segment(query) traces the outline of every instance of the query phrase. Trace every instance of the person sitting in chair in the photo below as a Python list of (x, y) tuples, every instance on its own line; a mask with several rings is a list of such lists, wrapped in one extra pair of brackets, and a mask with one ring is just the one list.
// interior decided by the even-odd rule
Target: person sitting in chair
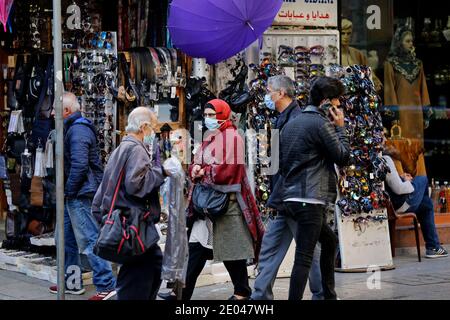
[(392, 204), (395, 210), (400, 213), (411, 212), (415, 213), (421, 225), (422, 234), (425, 241), (426, 253), (426, 258), (433, 258), (448, 257), (448, 252), (440, 244), (434, 220), (434, 205), (428, 193), (428, 180), (426, 176), (417, 176), (413, 178), (409, 173), (399, 174), (394, 163), (393, 159), (399, 159), (399, 152), (391, 146), (385, 146), (383, 157), (386, 160), (391, 172), (387, 174), (385, 183), (386, 189), (390, 196)]

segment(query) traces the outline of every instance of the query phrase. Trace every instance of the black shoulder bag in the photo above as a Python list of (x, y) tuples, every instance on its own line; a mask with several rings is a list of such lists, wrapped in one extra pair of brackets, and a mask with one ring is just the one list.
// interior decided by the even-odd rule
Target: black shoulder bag
[(123, 180), (125, 167), (121, 171), (115, 190), (110, 210), (108, 214), (103, 220), (98, 239), (95, 245), (94, 250), (95, 254), (104, 259), (113, 262), (121, 264), (132, 261), (134, 257), (139, 256), (157, 243), (159, 239), (159, 235), (152, 220), (152, 214), (149, 212), (145, 212), (137, 208), (131, 208), (127, 209), (119, 208), (115, 209), (115, 204), (122, 180)]
[(193, 208), (195, 213), (198, 217), (202, 217), (206, 215), (212, 220), (213, 220), (223, 215), (227, 212), (229, 205), (229, 194), (221, 192), (214, 189), (210, 186), (205, 184), (197, 184), (194, 188), (192, 196), (193, 204)]

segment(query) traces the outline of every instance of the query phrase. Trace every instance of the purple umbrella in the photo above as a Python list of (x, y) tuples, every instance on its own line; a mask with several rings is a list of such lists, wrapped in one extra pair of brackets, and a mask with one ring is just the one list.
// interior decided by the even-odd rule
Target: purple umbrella
[(246, 48), (259, 38), (271, 25), (283, 2), (282, 0), (173, 0), (170, 6), (170, 12), (168, 24), (174, 46), (193, 57), (205, 58), (209, 64), (215, 64), (233, 56)]

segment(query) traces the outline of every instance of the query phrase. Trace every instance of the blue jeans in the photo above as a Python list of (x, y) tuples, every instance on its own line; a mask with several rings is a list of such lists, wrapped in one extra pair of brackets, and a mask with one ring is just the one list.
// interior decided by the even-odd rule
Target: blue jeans
[[(66, 199), (65, 207), (64, 226), (65, 260), (66, 280), (73, 274), (73, 270), (68, 270), (68, 268), (81, 267), (80, 254), (86, 255), (93, 271), (93, 282), (98, 292), (114, 290), (116, 285), (116, 281), (113, 275), (110, 263), (95, 255), (93, 251), (94, 246), (98, 237), (99, 227), (91, 212), (92, 200), (88, 198), (79, 198), (77, 199)], [(81, 271), (80, 276), (79, 283), (82, 287)]]
[(428, 180), (426, 176), (417, 176), (412, 181), (414, 188), (414, 192), (408, 194), (405, 201), (410, 205), (407, 211), (416, 213), (418, 219), (420, 223), (423, 236), (426, 245), (426, 249), (432, 249), (439, 248), (440, 244), (435, 224), (434, 208), (433, 203), (428, 194)]
[[(296, 232), (297, 228), (297, 224), (294, 220), (279, 214), (276, 218), (270, 221), (263, 238), (258, 267), (259, 272), (254, 285), (254, 291), (252, 295), (252, 299), (257, 300), (273, 300), (274, 298), (272, 290), (279, 268), (284, 259)], [(322, 283), (320, 268), (320, 244), (315, 249), (311, 269), (309, 275), (309, 283), (310, 289), (313, 295), (311, 300), (323, 300)]]

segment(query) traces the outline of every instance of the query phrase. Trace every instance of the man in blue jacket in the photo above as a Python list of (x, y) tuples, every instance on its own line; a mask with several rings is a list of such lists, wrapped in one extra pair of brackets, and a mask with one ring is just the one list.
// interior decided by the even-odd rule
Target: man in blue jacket
[[(93, 198), (101, 182), (103, 175), (103, 167), (99, 155), (100, 151), (97, 144), (96, 130), (91, 121), (81, 116), (80, 106), (75, 95), (71, 93), (65, 93), (63, 97), (64, 141), (64, 166), (65, 188), (65, 206), (64, 229), (66, 283), (66, 293), (79, 295), (85, 292), (82, 281), (79, 253), (83, 254), (87, 257), (93, 272), (93, 282), (97, 290), (97, 294), (88, 300), (107, 300), (116, 295), (115, 289), (116, 281), (113, 275), (110, 263), (94, 255), (93, 248), (98, 237), (99, 227), (91, 211)], [(50, 292), (57, 293), (57, 286), (52, 286)]]

